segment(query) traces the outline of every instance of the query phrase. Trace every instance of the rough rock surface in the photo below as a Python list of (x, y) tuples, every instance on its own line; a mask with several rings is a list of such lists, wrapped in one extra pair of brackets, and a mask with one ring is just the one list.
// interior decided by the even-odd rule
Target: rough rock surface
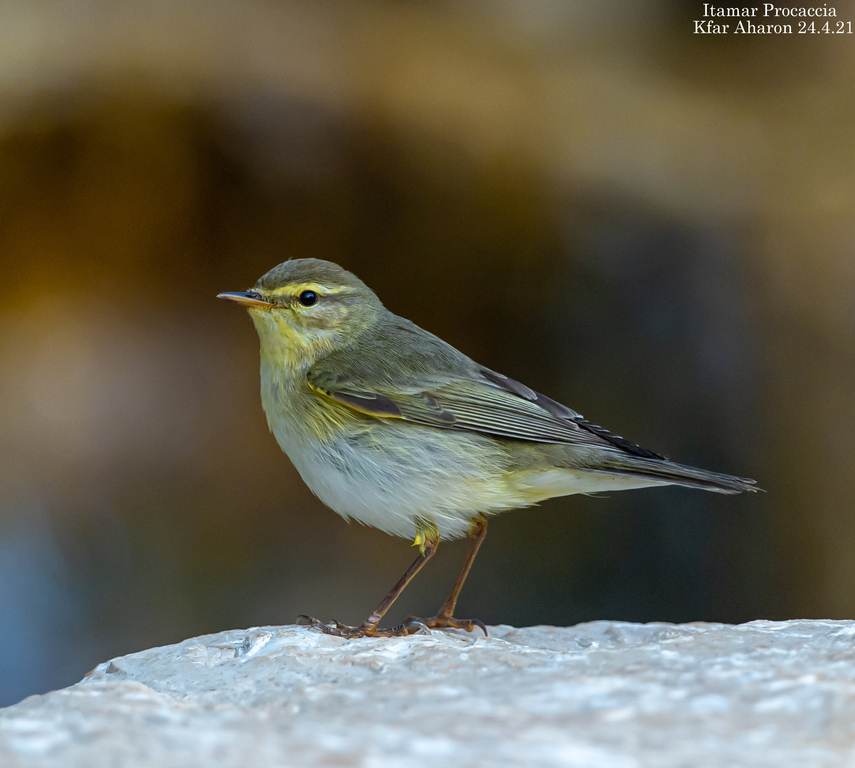
[(855, 766), (855, 621), (758, 621), (738, 626), (714, 624), (681, 625), (598, 622), (571, 627), (491, 628), (490, 639), (453, 632), (437, 632), (405, 638), (342, 640), (297, 626), (229, 631), (118, 658), (103, 664), (76, 686), (29, 699), (0, 711), (0, 767), (45, 766), (66, 768), (231, 766), (390, 766), (409, 765), (633, 767), (710, 766)]

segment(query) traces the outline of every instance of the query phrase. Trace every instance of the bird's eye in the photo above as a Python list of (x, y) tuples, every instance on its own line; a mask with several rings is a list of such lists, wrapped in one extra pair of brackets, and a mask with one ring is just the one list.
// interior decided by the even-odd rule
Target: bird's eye
[(299, 300), (302, 305), (307, 307), (312, 306), (318, 302), (319, 296), (315, 291), (307, 290), (302, 292), (299, 296)]

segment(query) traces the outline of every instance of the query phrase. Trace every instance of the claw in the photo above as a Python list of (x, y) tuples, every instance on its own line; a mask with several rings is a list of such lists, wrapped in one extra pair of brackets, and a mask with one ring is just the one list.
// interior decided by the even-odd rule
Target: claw
[(484, 633), (485, 637), (489, 637), (488, 631), (486, 626), (484, 622), (478, 619), (472, 619), (471, 622), (472, 626), (467, 630), (473, 632), (474, 626), (478, 626)]
[(473, 632), (476, 626), (484, 632), (485, 637), (489, 637), (486, 626), (483, 621), (476, 619), (458, 619), (452, 616), (448, 616), (441, 614), (435, 616), (427, 619), (410, 616), (404, 623), (404, 625), (424, 627), (426, 629), (438, 629), (449, 628), (462, 629), (468, 632)]
[(404, 621), (401, 627), (410, 630), (409, 634), (415, 634), (419, 633), (426, 634), (430, 634), (430, 628), (424, 623), (421, 620), (414, 617), (410, 617)]

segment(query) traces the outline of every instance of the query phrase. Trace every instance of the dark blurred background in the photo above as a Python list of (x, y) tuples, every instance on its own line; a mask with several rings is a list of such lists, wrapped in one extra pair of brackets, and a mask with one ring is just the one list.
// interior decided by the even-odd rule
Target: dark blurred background
[[(105, 658), (222, 629), (293, 622), (299, 612), (358, 624), (414, 556), (409, 543), (345, 522), (314, 499), (268, 432), (259, 397), (257, 337), (244, 311), (214, 299), (216, 292), (248, 288), (265, 270), (290, 257), (318, 257), (338, 262), (361, 276), (392, 309), (448, 340), (485, 365), (528, 383), (618, 433), (685, 463), (756, 478), (767, 493), (732, 498), (673, 488), (561, 499), (497, 518), (462, 596), (459, 613), (492, 623), (565, 625), (595, 619), (740, 622), (756, 618), (851, 617), (855, 614), (855, 306), (855, 40), (851, 35), (697, 36), (691, 30), (703, 4), (665, 0), (389, 1), (7, 0), (0, 19), (0, 704), (73, 682)], [(435, 612), (450, 586), (466, 545), (447, 543), (391, 612), (389, 621)], [(839, 19), (855, 20), (852, 2), (837, 2)]]

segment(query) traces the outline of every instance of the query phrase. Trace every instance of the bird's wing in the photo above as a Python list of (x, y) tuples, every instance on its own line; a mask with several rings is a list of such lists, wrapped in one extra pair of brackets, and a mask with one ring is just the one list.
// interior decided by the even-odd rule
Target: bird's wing
[(585, 446), (625, 451), (637, 456), (660, 459), (659, 455), (641, 448), (588, 422), (578, 413), (507, 377), (476, 365), (466, 358), (466, 366), (455, 365), (447, 373), (438, 375), (432, 371), (428, 381), (421, 377), (410, 380), (390, 380), (387, 371), (376, 375), (352, 368), (344, 373), (339, 367), (321, 362), (309, 371), (307, 382), (316, 393), (344, 405), (357, 412), (381, 419), (396, 419), (437, 428), (470, 431), (519, 440)]

